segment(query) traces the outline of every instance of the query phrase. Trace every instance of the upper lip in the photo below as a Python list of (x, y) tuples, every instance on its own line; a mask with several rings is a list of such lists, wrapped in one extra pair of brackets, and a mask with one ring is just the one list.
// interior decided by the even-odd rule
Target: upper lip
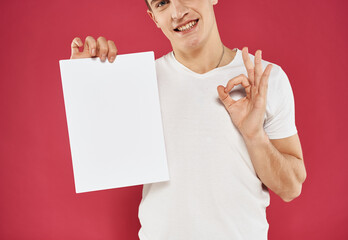
[(190, 22), (198, 20), (199, 19), (193, 19), (189, 20), (175, 27), (174, 29), (176, 29), (180, 27), (184, 26)]

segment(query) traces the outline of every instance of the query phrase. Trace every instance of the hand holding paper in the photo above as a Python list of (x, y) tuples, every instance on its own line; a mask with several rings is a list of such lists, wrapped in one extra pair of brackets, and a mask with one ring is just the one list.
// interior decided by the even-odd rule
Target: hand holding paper
[[(91, 36), (87, 36), (84, 44), (82, 41), (79, 37), (74, 38), (71, 44), (71, 55), (70, 59), (90, 58), (93, 57), (100, 57), (101, 61), (103, 62), (108, 58), (109, 62), (113, 62), (115, 59), (117, 55), (117, 50), (116, 46), (114, 42), (110, 40), (107, 41), (104, 37), (100, 36), (97, 40), (97, 41)], [(79, 52), (79, 48), (83, 46), (84, 46), (83, 51)]]

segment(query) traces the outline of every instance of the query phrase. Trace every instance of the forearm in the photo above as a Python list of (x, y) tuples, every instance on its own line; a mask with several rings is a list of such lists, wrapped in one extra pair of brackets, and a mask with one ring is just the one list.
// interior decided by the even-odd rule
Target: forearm
[(303, 160), (291, 155), (279, 152), (273, 145), (264, 131), (257, 137), (251, 137), (253, 138), (244, 137), (245, 142), (251, 159), (255, 170), (261, 181), (270, 189), (284, 200), (288, 202), (297, 197), (301, 193), (302, 185), (306, 177), (306, 175)]

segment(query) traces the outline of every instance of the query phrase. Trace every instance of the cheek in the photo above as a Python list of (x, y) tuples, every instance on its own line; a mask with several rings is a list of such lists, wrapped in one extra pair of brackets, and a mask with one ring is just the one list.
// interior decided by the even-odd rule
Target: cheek
[(169, 24), (165, 17), (166, 16), (159, 15), (159, 17), (158, 15), (156, 19), (157, 21), (157, 27), (161, 28), (162, 31), (166, 31), (167, 27), (168, 29)]
[(158, 25), (164, 34), (165, 35), (169, 38), (171, 33), (172, 33), (172, 27), (170, 23), (166, 22), (159, 22), (159, 24)]
[(171, 36), (170, 37), (170, 32), (166, 29), (165, 28), (161, 28), (162, 33), (170, 40)]

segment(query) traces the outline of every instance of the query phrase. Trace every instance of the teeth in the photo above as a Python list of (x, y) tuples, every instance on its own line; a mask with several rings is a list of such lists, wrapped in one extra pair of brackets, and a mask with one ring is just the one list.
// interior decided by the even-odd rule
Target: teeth
[(194, 21), (190, 22), (187, 24), (183, 26), (178, 28), (179, 31), (185, 31), (193, 27), (197, 22), (198, 21)]

